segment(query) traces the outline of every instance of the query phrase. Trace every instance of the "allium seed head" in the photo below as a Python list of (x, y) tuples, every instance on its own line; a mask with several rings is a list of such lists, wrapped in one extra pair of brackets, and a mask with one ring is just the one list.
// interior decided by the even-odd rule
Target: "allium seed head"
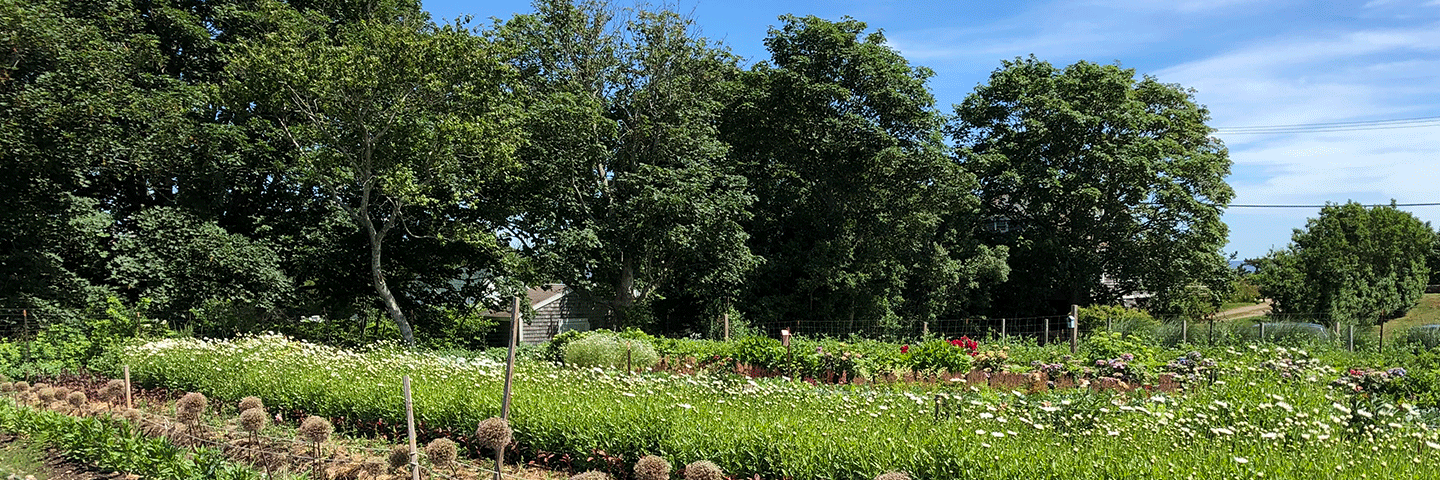
[(313, 443), (321, 443), (325, 442), (333, 431), (333, 426), (329, 421), (321, 417), (315, 416), (310, 416), (303, 421), (299, 429), (300, 436)]
[(480, 423), (476, 431), (475, 438), (478, 444), (483, 448), (498, 451), (511, 443), (513, 436), (513, 431), (506, 420), (498, 417), (492, 417), (484, 420)]
[(14, 384), (14, 390), (20, 392), (24, 392), (29, 391), (31, 387), (29, 383), (25, 381), (19, 381)]
[(192, 424), (197, 423), (208, 405), (208, 399), (202, 394), (194, 392), (190, 392), (183, 396), (176, 404), (176, 418), (184, 423)]
[(66, 399), (71, 391), (71, 389), (64, 387), (53, 387), (54, 391), (54, 398), (57, 400), (62, 400)]
[(684, 474), (685, 480), (724, 480), (723, 472), (717, 465), (712, 462), (703, 460), (691, 463), (685, 467)]
[(361, 469), (372, 478), (383, 474), (385, 470), (386, 462), (378, 458), (370, 457), (365, 459), (361, 465)]
[(636, 480), (670, 480), (671, 465), (663, 458), (652, 455), (648, 455), (639, 459), (635, 465), (634, 471)]
[(568, 480), (610, 480), (610, 476), (603, 472), (591, 470), (593, 471), (587, 471), (571, 477)]
[(447, 438), (437, 438), (429, 443), (425, 448), (426, 454), (433, 465), (440, 467), (449, 467), (454, 463), (457, 457), (457, 446), (455, 442)]
[(0, 384), (0, 392), (8, 393), (14, 390), (14, 384), (10, 382), (4, 382)]
[(877, 476), (875, 480), (911, 480), (911, 477), (907, 474), (903, 472), (895, 472), (891, 471)]
[(256, 433), (264, 429), (269, 420), (269, 415), (263, 408), (255, 407), (243, 411), (240, 416), (240, 425), (246, 432)]
[(242, 412), (248, 410), (255, 408), (263, 408), (263, 403), (259, 397), (251, 396), (246, 396), (240, 400), (238, 407)]
[(47, 403), (54, 400), (56, 392), (55, 389), (48, 387), (44, 387), (37, 390), (37, 395), (40, 400)]
[(79, 408), (84, 406), (87, 402), (87, 398), (84, 392), (76, 391), (70, 393), (67, 397), (67, 401), (72, 407)]
[(43, 383), (38, 383), (34, 384), (33, 388), (37, 390), (47, 388), (51, 387), (49, 386), (51, 385), (41, 382)]
[(409, 464), (410, 460), (410, 453), (408, 447), (404, 445), (395, 445), (392, 448), (387, 458), (388, 464), (392, 470), (403, 468)]
[(102, 391), (102, 395), (108, 398), (117, 400), (123, 397), (125, 388), (124, 381), (116, 379), (108, 381)]
[(141, 411), (137, 409), (133, 408), (127, 408), (123, 413), (124, 418), (128, 421), (132, 423), (137, 424), (141, 423), (143, 417)]

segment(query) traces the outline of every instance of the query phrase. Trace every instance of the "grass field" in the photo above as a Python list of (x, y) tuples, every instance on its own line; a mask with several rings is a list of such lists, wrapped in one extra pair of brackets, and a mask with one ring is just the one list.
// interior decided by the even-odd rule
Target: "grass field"
[(1440, 294), (1425, 294), (1418, 305), (1414, 308), (1404, 317), (1387, 322), (1385, 328), (1385, 335), (1388, 339), (1397, 332), (1404, 331), (1416, 326), (1431, 324), (1440, 324)]

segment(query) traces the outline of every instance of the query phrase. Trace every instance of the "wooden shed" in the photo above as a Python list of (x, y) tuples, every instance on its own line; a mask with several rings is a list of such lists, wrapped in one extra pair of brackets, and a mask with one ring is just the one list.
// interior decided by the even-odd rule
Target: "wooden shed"
[[(527, 290), (528, 307), (533, 311), (533, 316), (528, 322), (522, 320), (520, 335), (520, 344), (539, 344), (547, 342), (559, 333), (572, 330), (587, 331), (607, 313), (606, 309), (589, 300), (585, 296), (562, 284), (549, 284)], [(494, 332), (487, 339), (487, 343), (494, 346), (508, 345), (507, 336), (511, 329), (509, 312), (487, 312), (486, 316), (497, 318), (498, 325)]]

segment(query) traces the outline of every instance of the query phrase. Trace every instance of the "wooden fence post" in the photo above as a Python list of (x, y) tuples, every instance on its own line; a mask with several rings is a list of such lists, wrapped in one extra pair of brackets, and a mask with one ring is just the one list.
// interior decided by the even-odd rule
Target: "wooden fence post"
[(1006, 337), (1007, 333), (1007, 321), (1005, 318), (1001, 318), (1000, 321), (1001, 328), (1000, 329), (1000, 335), (1002, 339)]
[(1183, 317), (1181, 318), (1182, 336), (1182, 343), (1188, 343), (1188, 318)]
[(420, 473), (418, 461), (418, 452), (416, 442), (416, 436), (411, 388), (411, 381), (408, 374), (403, 376), (402, 387), (405, 405), (408, 436), (409, 462), (411, 472), (412, 480), (420, 480)]
[(1072, 355), (1077, 354), (1078, 350), (1078, 311), (1079, 305), (1072, 305), (1068, 321), (1068, 325), (1070, 329), (1070, 343)]
[(130, 370), (127, 364), (123, 366), (125, 389), (125, 394), (126, 408), (129, 409), (133, 408), (131, 388)]
[(1043, 320), (1044, 325), (1043, 332), (1043, 340), (1041, 344), (1043, 346), (1047, 346), (1050, 339), (1050, 327), (1049, 318), (1045, 317)]
[[(518, 296), (513, 299), (511, 315), (512, 330), (509, 341), (509, 350), (507, 360), (505, 378), (502, 395), (501, 412), (501, 418), (507, 421), (511, 405), (512, 395), (513, 374), (515, 363), (516, 348), (520, 337), (520, 310), (521, 300)], [(501, 470), (503, 466), (504, 448), (496, 448), (494, 480), (501, 480)]]
[(1354, 352), (1354, 335), (1355, 327), (1353, 324), (1348, 326), (1348, 334), (1347, 351)]

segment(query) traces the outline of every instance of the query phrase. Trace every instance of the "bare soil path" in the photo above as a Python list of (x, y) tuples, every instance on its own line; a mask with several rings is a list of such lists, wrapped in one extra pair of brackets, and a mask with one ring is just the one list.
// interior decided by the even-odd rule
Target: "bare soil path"
[(1259, 304), (1235, 308), (1215, 314), (1217, 319), (1230, 319), (1239, 318), (1262, 315), (1267, 313), (1271, 310), (1272, 303), (1268, 299)]

